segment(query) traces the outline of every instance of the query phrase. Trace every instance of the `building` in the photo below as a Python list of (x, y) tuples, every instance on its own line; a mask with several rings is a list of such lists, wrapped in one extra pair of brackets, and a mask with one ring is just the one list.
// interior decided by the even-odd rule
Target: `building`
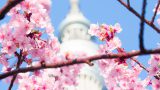
[[(80, 10), (79, 7), (79, 1), (77, 0), (70, 0), (71, 6), (69, 13), (67, 15), (60, 25), (60, 34), (61, 34), (60, 38), (62, 43), (61, 44), (61, 53), (70, 52), (75, 52), (73, 53), (79, 52), (83, 52), (87, 53), (88, 56), (94, 55), (96, 54), (98, 49), (98, 45), (91, 41), (91, 37), (88, 33), (88, 31), (90, 23), (84, 16)], [(87, 65), (83, 68), (82, 69), (79, 76), (77, 76), (78, 82), (77, 90), (106, 90), (102, 88), (104, 87), (103, 83), (103, 78), (100, 76), (98, 68), (98, 66), (95, 61), (94, 63), (96, 63), (92, 67)], [(70, 86), (66, 86), (67, 88), (67, 90), (72, 90), (72, 87)]]

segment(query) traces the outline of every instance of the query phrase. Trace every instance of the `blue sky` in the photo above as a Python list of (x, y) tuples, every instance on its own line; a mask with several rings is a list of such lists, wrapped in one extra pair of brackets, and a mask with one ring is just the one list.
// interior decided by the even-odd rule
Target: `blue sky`
[[(139, 24), (140, 22), (138, 18), (136, 17), (125, 8), (116, 1), (118, 0), (80, 0), (80, 4), (81, 10), (84, 14), (90, 21), (92, 23), (102, 23), (111, 24), (120, 23), (123, 30), (118, 36), (121, 40), (122, 41), (122, 45), (125, 49), (127, 51), (140, 49), (139, 48), (138, 36), (139, 32)], [(59, 33), (58, 31), (58, 27), (61, 22), (64, 18), (67, 13), (68, 13), (69, 7), (69, 0), (52, 0), (52, 10), (50, 15), (51, 15), (52, 22), (55, 28), (55, 33), (57, 37)], [(149, 49), (157, 47), (157, 43), (160, 42), (160, 35), (158, 34), (151, 28), (147, 25), (145, 25), (145, 31), (144, 38), (145, 46), (148, 50)], [(153, 14), (153, 9), (155, 5), (158, 0), (147, 0), (148, 2), (147, 8), (146, 17), (150, 20)], [(134, 7), (140, 14), (142, 0), (131, 0), (131, 6)], [(149, 57), (149, 56), (142, 56), (138, 59), (146, 66), (149, 66), (147, 65)], [(7, 90), (8, 86), (7, 84), (3, 83), (0, 80), (0, 89), (3, 90)], [(6, 0), (1, 0), (0, 3), (0, 7), (1, 7), (5, 4)], [(143, 73), (139, 76), (143, 79), (146, 75), (146, 72), (142, 72)], [(5, 20), (0, 21), (0, 25), (1, 24), (5, 22), (7, 23), (7, 18), (3, 19)], [(15, 86), (13, 90), (17, 90)], [(157, 18), (159, 17), (158, 15)]]

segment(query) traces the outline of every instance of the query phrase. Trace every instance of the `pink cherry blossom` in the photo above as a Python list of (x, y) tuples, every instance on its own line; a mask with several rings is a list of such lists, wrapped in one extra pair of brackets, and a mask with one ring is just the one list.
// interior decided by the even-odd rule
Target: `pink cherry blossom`
[(4, 65), (6, 68), (8, 65), (7, 59), (5, 55), (5, 54), (2, 54), (0, 57), (0, 64)]
[(151, 76), (155, 76), (160, 70), (159, 66), (160, 62), (160, 55), (152, 55), (150, 60), (149, 61), (150, 66), (148, 70), (149, 70), (149, 73)]
[(96, 24), (91, 24), (90, 28), (88, 32), (93, 36), (95, 36), (99, 37), (100, 40), (105, 40), (110, 41), (112, 39), (114, 39), (112, 38), (116, 35), (114, 34), (117, 33), (121, 32), (122, 28), (121, 30), (120, 24), (116, 23), (114, 26), (105, 24), (98, 25)]
[(160, 80), (155, 79), (153, 80), (152, 81), (152, 86), (153, 90), (159, 90), (160, 88)]

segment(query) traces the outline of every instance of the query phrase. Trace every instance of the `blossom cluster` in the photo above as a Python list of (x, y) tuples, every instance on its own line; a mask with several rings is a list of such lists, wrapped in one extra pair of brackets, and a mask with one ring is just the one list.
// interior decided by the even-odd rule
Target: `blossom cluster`
[[(160, 55), (156, 54), (155, 55), (151, 55), (151, 57), (148, 63), (149, 63), (150, 67), (148, 68), (149, 72), (149, 76), (151, 77), (155, 77), (159, 79), (160, 77)], [(153, 89), (156, 90), (160, 89), (160, 80), (154, 79), (152, 81)]]
[[(0, 33), (1, 53), (1, 57), (6, 67), (9, 67), (7, 63), (8, 62), (7, 59), (11, 57), (16, 56), (15, 53), (16, 52), (20, 51), (18, 50), (23, 50), (22, 55), (23, 53), (24, 59), (24, 61), (29, 64), (31, 62), (36, 58), (38, 57), (39, 58), (38, 60), (44, 61), (48, 60), (52, 60), (53, 55), (57, 53), (59, 50), (59, 44), (58, 40), (53, 34), (54, 29), (53, 28), (49, 17), (49, 13), (47, 9), (49, 9), (50, 5), (50, 1), (46, 2), (45, 2), (42, 0), (37, 2), (40, 2), (35, 5), (35, 4), (37, 1), (38, 0), (33, 0), (31, 3), (29, 0), (25, 0), (25, 1), (18, 5), (10, 11), (8, 15), (9, 15), (11, 19), (10, 19), (9, 23), (5, 24), (0, 27), (1, 32)], [(47, 37), (48, 38), (43, 38), (44, 36), (45, 34)], [(6, 57), (6, 59), (4, 59), (2, 58)]]
[(99, 24), (91, 24), (90, 28), (88, 32), (93, 36), (97, 36), (100, 40), (105, 40), (110, 41), (112, 39), (114, 39), (112, 38), (116, 35), (114, 34), (117, 33), (121, 32), (122, 28), (121, 30), (120, 24), (116, 23), (114, 26), (105, 24), (97, 25)]
[[(21, 3), (15, 7), (8, 13), (8, 18), (9, 16), (10, 20), (7, 24), (3, 24), (0, 28), (1, 32), (0, 33), (1, 53), (0, 60), (0, 64), (4, 65), (2, 72), (7, 72), (13, 69), (15, 69), (16, 64), (15, 61), (18, 61), (17, 54), (15, 53), (22, 53), (23, 61), (20, 63), (24, 66), (31, 66), (37, 63), (43, 62), (48, 63), (54, 63), (56, 58), (56, 54), (59, 50), (59, 43), (57, 38), (53, 35), (54, 29), (51, 23), (49, 16), (49, 12), (51, 5), (51, 1), (49, 0), (35, 0), (29, 1), (31, 0), (26, 0)], [(19, 82), (23, 82), (23, 81), (19, 79), (23, 79), (28, 76), (24, 75), (18, 75), (16, 81)], [(18, 88), (21, 90), (27, 90), (27, 88), (21, 87), (23, 88)], [(6, 81), (10, 82), (11, 77), (10, 77), (6, 79), (8, 80)], [(11, 62), (10, 63), (11, 60), (16, 60)], [(25, 80), (25, 82), (27, 81), (29, 80)], [(20, 87), (22, 83), (20, 83)]]
[[(149, 77), (143, 80), (140, 79), (139, 76), (141, 72), (143, 69), (137, 64), (130, 59), (131, 60), (126, 59), (119, 58), (115, 59), (105, 59), (98, 61), (99, 66), (101, 71), (101, 74), (104, 78), (105, 83), (107, 88), (110, 90), (146, 90), (146, 87), (149, 85), (150, 79)], [(100, 45), (100, 49), (99, 53), (110, 54), (114, 53), (113, 52), (113, 50), (116, 50), (118, 54), (119, 53), (124, 53), (125, 55), (125, 52), (123, 48), (121, 48), (121, 42), (118, 37), (115, 36), (114, 38), (102, 45)], [(136, 57), (133, 58), (136, 59)]]
[(138, 66), (138, 65), (133, 62), (132, 61), (132, 66), (130, 69), (128, 65), (127, 66), (123, 64), (119, 64), (114, 62), (114, 60), (101, 60), (103, 61), (99, 61), (99, 64), (102, 71), (102, 75), (103, 75), (106, 85), (109, 90), (146, 90), (146, 86), (148, 86), (150, 80), (151, 79), (147, 78), (143, 80), (142, 81), (139, 77), (140, 72), (141, 74), (142, 68)]
[[(109, 90), (147, 90), (147, 87), (151, 85), (152, 85), (153, 90), (159, 90), (160, 88), (159, 80), (155, 79), (152, 79), (152, 77), (158, 74), (159, 74), (160, 70), (159, 65), (160, 67), (160, 59), (159, 55), (152, 55), (150, 61), (149, 60), (150, 67), (148, 68), (150, 76), (147, 77), (143, 80), (140, 79), (139, 76), (143, 69), (132, 59), (136, 59), (135, 60), (139, 57), (133, 57), (129, 59), (124, 59), (120, 58), (114, 59), (105, 59), (98, 61), (99, 66), (101, 71), (101, 74), (104, 78), (106, 86)], [(126, 53), (122, 47), (121, 47), (122, 45), (120, 39), (114, 34), (117, 32), (119, 32), (123, 29), (121, 29), (119, 24), (115, 24), (114, 26), (105, 24), (100, 25), (100, 26), (96, 24), (92, 24), (90, 27), (89, 32), (91, 35), (96, 36), (101, 40), (105, 40), (106, 41), (105, 44), (100, 45), (99, 55), (100, 54), (111, 54), (115, 53), (116, 50), (118, 52), (116, 53), (121, 53), (125, 54)]]
[[(66, 61), (66, 57), (72, 57), (72, 59), (74, 55), (65, 54), (64, 56), (58, 54), (60, 45), (57, 38), (54, 36), (53, 31), (54, 33), (54, 28), (52, 27), (51, 22), (49, 15), (50, 8), (51, 2), (50, 0), (35, 0), (29, 1), (31, 0), (26, 0), (21, 3), (12, 9), (8, 14), (11, 19), (10, 19), (9, 23), (5, 24), (0, 27), (1, 32), (0, 33), (0, 42), (2, 46), (1, 52), (0, 63), (4, 65), (2, 72), (7, 72), (13, 69), (17, 64), (13, 66), (9, 64), (9, 60), (13, 60), (12, 57), (16, 58), (16, 62), (18, 60), (17, 55), (14, 53), (18, 53), (20, 54), (22, 52), (23, 61), (22, 62), (23, 66), (29, 67), (32, 66), (38, 66), (44, 64), (53, 64)], [(62, 90), (68, 85), (76, 85), (76, 78), (74, 77), (78, 76), (80, 65), (75, 65), (73, 66), (54, 69), (50, 69), (34, 71), (33, 73), (30, 72), (22, 74), (18, 74), (16, 80), (19, 84), (18, 90)], [(11, 78), (12, 77), (10, 77), (5, 80), (9, 82), (10, 82)]]
[[(20, 77), (19, 80), (19, 85), (18, 89), (21, 90), (61, 90), (68, 89), (68, 87), (73, 86), (74, 86), (74, 89), (76, 89), (77, 82), (77, 78), (76, 78), (78, 75), (82, 66), (83, 65), (76, 65), (76, 64), (72, 66), (67, 66), (59, 68), (52, 69), (48, 69), (35, 71), (32, 73), (28, 73), (20, 74), (19, 77)], [(69, 54), (68, 52), (63, 55), (58, 56), (60, 57), (55, 57), (54, 62), (70, 62), (74, 61), (71, 59), (84, 56), (86, 54), (76, 54), (76, 55), (70, 52)], [(36, 64), (38, 63), (34, 63), (34, 67), (35, 65)], [(29, 82), (26, 82), (27, 81)]]

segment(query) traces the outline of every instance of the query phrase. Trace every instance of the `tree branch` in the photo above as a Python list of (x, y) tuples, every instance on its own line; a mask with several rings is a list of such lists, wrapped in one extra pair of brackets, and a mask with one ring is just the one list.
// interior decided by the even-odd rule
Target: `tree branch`
[(139, 50), (138, 50), (134, 52), (130, 52), (123, 54), (125, 53), (112, 54), (108, 54), (96, 55), (88, 57), (83, 58), (79, 58), (72, 61), (61, 62), (53, 64), (46, 64), (44, 65), (34, 66), (23, 68), (16, 69), (9, 72), (5, 72), (7, 73), (0, 74), (0, 80), (12, 75), (14, 75), (20, 73), (24, 73), (29, 71), (33, 71), (42, 69), (53, 68), (57, 68), (61, 67), (68, 66), (76, 64), (79, 64), (86, 63), (86, 60), (90, 61), (90, 62), (102, 59), (106, 59), (121, 58), (130, 58), (134, 56), (142, 55), (153, 54), (160, 54), (160, 48), (158, 49), (150, 50), (146, 50), (146, 52), (142, 52)]
[[(148, 68), (146, 68), (137, 60), (133, 58), (130, 59), (133, 60), (135, 62), (142, 68), (146, 71), (148, 72), (150, 71), (146, 69)], [(160, 77), (158, 77), (158, 75), (153, 76), (158, 80), (160, 79)]]
[(143, 4), (141, 18), (142, 16), (140, 26), (139, 40), (139, 46), (141, 51), (144, 52), (145, 51), (144, 44), (144, 38), (143, 40), (144, 32), (144, 24), (145, 12), (147, 11), (145, 11), (147, 3), (147, 1), (145, 0), (143, 0)]
[(3, 8), (2, 6), (2, 9), (0, 11), (0, 20), (2, 20), (9, 11), (18, 4), (23, 1), (25, 0), (8, 0), (6, 4), (6, 6), (5, 4)]
[(148, 70), (137, 60), (133, 58), (130, 59), (133, 60), (135, 62), (142, 68), (146, 71), (149, 72), (149, 70)]
[(153, 24), (155, 19), (156, 15), (157, 14), (160, 3), (160, 0), (158, 0), (158, 4), (157, 5), (153, 16), (151, 22), (151, 24)]
[(13, 86), (15, 79), (16, 81), (17, 74), (13, 75), (13, 77), (9, 86), (8, 90), (11, 90)]
[[(21, 59), (22, 57), (22, 50), (20, 50), (20, 54), (19, 55), (16, 51), (15, 53), (18, 58), (18, 63), (17, 61), (16, 69), (19, 69), (20, 66), (22, 61)], [(18, 74), (18, 73), (12, 76), (14, 77), (12, 79), (9, 87), (8, 90), (11, 90), (13, 86), (14, 82), (15, 81)]]
[(130, 8), (130, 0), (127, 0), (127, 3)]
[[(131, 12), (137, 17), (141, 20), (142, 20), (142, 18), (140, 14), (135, 10), (131, 7), (126, 4), (126, 3), (121, 0), (116, 0), (119, 2)], [(160, 33), (160, 29), (159, 28), (155, 26), (156, 25), (151, 23), (151, 22), (144, 18), (143, 21), (151, 27), (158, 33)]]

